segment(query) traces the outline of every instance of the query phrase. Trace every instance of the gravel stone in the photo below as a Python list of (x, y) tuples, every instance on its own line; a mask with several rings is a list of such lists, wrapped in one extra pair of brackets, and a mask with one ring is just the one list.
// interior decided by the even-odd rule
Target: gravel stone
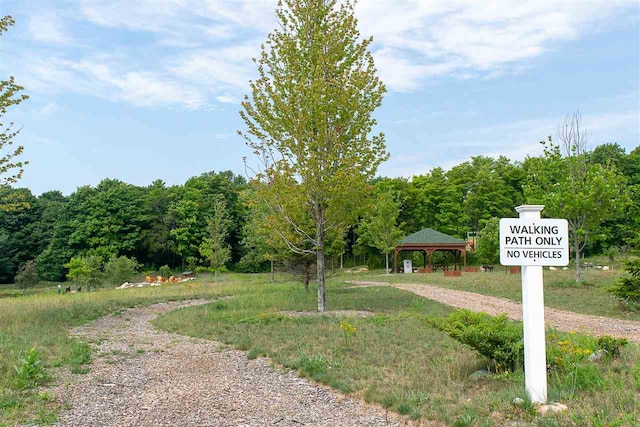
[[(429, 285), (415, 284), (392, 284), (393, 287), (411, 292), (424, 297), (455, 307), (496, 315), (506, 313), (509, 318), (516, 320), (522, 320), (522, 304), (509, 300), (470, 292), (447, 289)], [(582, 314), (545, 307), (545, 323), (565, 332), (580, 331), (596, 335), (607, 335), (619, 338), (626, 338), (632, 341), (640, 342), (640, 322)]]
[(52, 388), (59, 401), (70, 405), (70, 409), (61, 413), (57, 425), (62, 426), (268, 426), (387, 426), (416, 425), (401, 416), (301, 378), (293, 371), (280, 372), (272, 367), (266, 357), (248, 361), (245, 352), (229, 349), (218, 343), (186, 337), (155, 330), (149, 322), (159, 314), (183, 307), (207, 303), (206, 301), (172, 302), (128, 310), (121, 315), (104, 317), (91, 324), (72, 330), (72, 334), (89, 342), (96, 351), (88, 375), (72, 375), (66, 368), (57, 373), (58, 385)]

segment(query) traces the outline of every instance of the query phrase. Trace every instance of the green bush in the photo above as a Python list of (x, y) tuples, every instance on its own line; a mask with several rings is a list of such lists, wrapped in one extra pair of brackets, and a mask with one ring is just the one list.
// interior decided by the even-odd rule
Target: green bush
[(615, 338), (608, 336), (600, 336), (596, 341), (596, 347), (600, 350), (604, 350), (606, 355), (611, 358), (616, 358), (620, 355), (622, 347), (626, 346), (628, 344), (628, 340), (624, 338)]
[(122, 285), (123, 283), (131, 281), (139, 267), (139, 265), (135, 259), (124, 256), (117, 257), (112, 256), (104, 266), (104, 275), (108, 283), (112, 286)]
[(168, 265), (164, 265), (159, 268), (159, 273), (162, 277), (167, 278), (168, 278), (173, 275), (172, 274), (171, 270)]
[(617, 298), (631, 309), (636, 310), (640, 310), (640, 259), (625, 262), (625, 271), (631, 274), (629, 276), (620, 278), (617, 283), (608, 288), (606, 290)]
[(477, 313), (467, 310), (458, 310), (445, 317), (430, 320), (432, 325), (446, 332), (452, 337), (463, 343), (472, 347), (482, 355), (488, 358), (493, 362), (495, 370), (499, 372), (506, 371), (514, 371), (522, 369), (524, 357), (524, 346), (522, 334), (522, 328), (519, 324), (512, 322), (504, 315), (493, 317), (485, 313)]

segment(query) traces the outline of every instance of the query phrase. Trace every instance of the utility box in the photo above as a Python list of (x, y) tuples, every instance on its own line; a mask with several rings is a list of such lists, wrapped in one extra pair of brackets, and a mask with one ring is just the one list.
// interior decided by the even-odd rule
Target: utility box
[(404, 273), (412, 273), (412, 260), (404, 260)]

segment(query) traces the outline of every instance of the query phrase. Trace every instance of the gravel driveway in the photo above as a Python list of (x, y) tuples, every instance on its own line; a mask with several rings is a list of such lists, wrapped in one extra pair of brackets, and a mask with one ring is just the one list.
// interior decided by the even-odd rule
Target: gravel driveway
[(404, 419), (383, 409), (343, 395), (329, 388), (298, 377), (294, 371), (280, 372), (270, 366), (268, 359), (248, 360), (244, 352), (229, 349), (214, 342), (195, 339), (155, 330), (149, 322), (159, 314), (182, 307), (206, 303), (205, 301), (163, 303), (143, 308), (130, 309), (120, 315), (104, 317), (89, 325), (74, 329), (72, 334), (90, 342), (96, 351), (88, 375), (61, 375), (61, 385), (54, 388), (57, 398), (70, 404), (70, 410), (60, 413), (58, 426), (295, 426), (301, 425), (328, 426), (374, 426), (405, 425)]
[[(352, 281), (348, 283), (360, 286), (392, 286), (396, 288), (412, 292), (418, 295), (458, 308), (468, 309), (474, 311), (482, 311), (494, 315), (506, 313), (509, 318), (516, 320), (522, 320), (522, 304), (509, 300), (470, 292), (447, 289), (429, 285), (417, 284), (391, 284), (384, 282), (366, 282)], [(545, 323), (565, 332), (582, 331), (597, 335), (607, 335), (622, 338), (626, 338), (632, 341), (640, 341), (640, 322), (582, 314), (545, 307)]]

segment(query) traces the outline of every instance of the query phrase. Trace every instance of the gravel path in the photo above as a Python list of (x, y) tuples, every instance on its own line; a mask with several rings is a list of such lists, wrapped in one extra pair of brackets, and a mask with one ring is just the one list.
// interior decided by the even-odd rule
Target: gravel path
[(88, 375), (62, 375), (61, 384), (54, 388), (57, 398), (70, 404), (71, 409), (60, 414), (58, 426), (297, 426), (301, 425), (328, 426), (381, 426), (406, 424), (402, 417), (298, 377), (295, 372), (279, 372), (271, 367), (268, 359), (248, 360), (244, 352), (229, 349), (218, 343), (190, 338), (155, 330), (149, 322), (159, 314), (182, 307), (206, 303), (206, 301), (160, 303), (149, 307), (131, 309), (118, 316), (107, 316), (91, 324), (73, 330), (72, 334), (90, 342), (96, 351)]
[[(447, 289), (429, 285), (417, 284), (389, 284), (396, 288), (412, 292), (416, 294), (454, 307), (486, 312), (493, 315), (506, 313), (509, 318), (516, 320), (522, 320), (522, 308), (521, 304), (506, 299), (469, 292)], [(632, 341), (640, 341), (640, 322), (609, 318), (582, 314), (545, 307), (545, 323), (565, 332), (577, 331), (584, 331), (596, 335), (608, 335), (621, 338), (626, 338)], [(360, 286), (375, 286), (371, 284), (380, 282), (360, 282), (354, 281), (349, 283)]]

